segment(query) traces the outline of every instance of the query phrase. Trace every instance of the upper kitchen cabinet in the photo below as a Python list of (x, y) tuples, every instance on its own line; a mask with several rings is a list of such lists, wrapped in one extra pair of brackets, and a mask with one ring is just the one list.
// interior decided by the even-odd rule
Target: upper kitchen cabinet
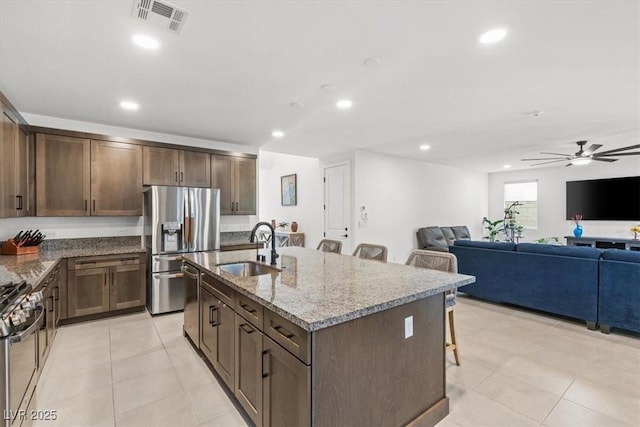
[(256, 160), (252, 158), (238, 157), (222, 155), (212, 155), (212, 187), (220, 189), (220, 213), (223, 215), (256, 215)]
[(143, 146), (143, 185), (163, 185), (176, 186), (203, 187), (207, 188), (211, 187), (211, 163), (209, 153), (193, 151), (181, 150), (151, 146)]
[(107, 216), (142, 215), (142, 149), (139, 145), (66, 136), (39, 133), (36, 137), (36, 212), (38, 216)]
[(33, 191), (31, 191), (34, 173), (33, 167), (34, 145), (26, 132), (20, 125), (17, 114), (4, 103), (0, 103), (2, 110), (0, 132), (0, 217), (17, 217), (33, 215)]
[(89, 206), (90, 196), (90, 159), (91, 143), (89, 139), (38, 133), (36, 137), (36, 216), (90, 216)]
[(102, 216), (109, 216), (142, 215), (142, 149), (140, 145), (107, 141), (95, 141), (91, 142), (91, 215)]

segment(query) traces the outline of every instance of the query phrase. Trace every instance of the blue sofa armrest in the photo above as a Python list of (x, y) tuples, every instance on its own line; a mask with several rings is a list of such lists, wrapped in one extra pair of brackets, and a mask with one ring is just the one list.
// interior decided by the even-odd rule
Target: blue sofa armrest
[(599, 266), (600, 281), (599, 296), (599, 321), (602, 331), (607, 333), (614, 327), (640, 333), (640, 252), (615, 249), (604, 250)]

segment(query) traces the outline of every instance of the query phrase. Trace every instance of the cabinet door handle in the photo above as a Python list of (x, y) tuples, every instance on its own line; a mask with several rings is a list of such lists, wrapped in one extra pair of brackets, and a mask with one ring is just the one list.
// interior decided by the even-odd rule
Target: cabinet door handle
[[(217, 319), (217, 313), (215, 313), (217, 310), (218, 309), (214, 306), (210, 306), (209, 309), (209, 322), (212, 327), (218, 326), (217, 325), (216, 321)], [(216, 318), (215, 320), (214, 318), (214, 314)]]
[(270, 372), (270, 360), (269, 351), (267, 350), (262, 352), (262, 378), (265, 378), (269, 376)]
[(96, 201), (94, 198), (92, 204), (93, 205), (92, 209), (94, 213), (96, 210)]
[(16, 195), (16, 210), (23, 210), (23, 196), (19, 195)]
[(242, 303), (240, 303), (240, 307), (247, 312), (251, 314), (254, 314), (256, 311), (256, 309), (252, 309), (248, 308), (249, 306), (249, 305)]
[(255, 332), (255, 328), (254, 330), (252, 327), (245, 323), (244, 323), (240, 325), (240, 327), (241, 329), (248, 334)]
[(281, 335), (288, 339), (290, 339), (296, 335), (290, 332), (282, 326), (280, 325), (273, 327), (274, 331), (275, 330)]
[(178, 182), (178, 173), (176, 170), (175, 175), (175, 182)]
[(184, 172), (181, 171), (180, 174), (180, 182), (184, 182)]
[(84, 210), (86, 213), (87, 209), (87, 201), (85, 198), (84, 203)]

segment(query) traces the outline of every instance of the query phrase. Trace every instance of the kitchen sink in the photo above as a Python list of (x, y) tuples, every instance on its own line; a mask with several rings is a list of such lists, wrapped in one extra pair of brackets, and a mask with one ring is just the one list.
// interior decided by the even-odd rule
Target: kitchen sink
[(221, 269), (221, 270), (232, 275), (242, 277), (248, 277), (261, 275), (280, 272), (280, 270), (276, 268), (267, 266), (265, 265), (247, 261), (248, 262), (243, 262), (224, 264), (220, 264), (216, 266)]

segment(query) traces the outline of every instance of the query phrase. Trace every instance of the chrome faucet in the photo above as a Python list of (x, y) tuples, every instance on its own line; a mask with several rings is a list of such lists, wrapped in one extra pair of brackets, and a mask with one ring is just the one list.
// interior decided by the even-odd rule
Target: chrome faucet
[(276, 239), (274, 230), (271, 224), (267, 222), (258, 222), (253, 228), (250, 235), (250, 243), (256, 241), (256, 232), (259, 227), (264, 225), (269, 227), (271, 234), (271, 260), (270, 265), (276, 265), (276, 260), (279, 256), (276, 251), (275, 247), (275, 243)]

